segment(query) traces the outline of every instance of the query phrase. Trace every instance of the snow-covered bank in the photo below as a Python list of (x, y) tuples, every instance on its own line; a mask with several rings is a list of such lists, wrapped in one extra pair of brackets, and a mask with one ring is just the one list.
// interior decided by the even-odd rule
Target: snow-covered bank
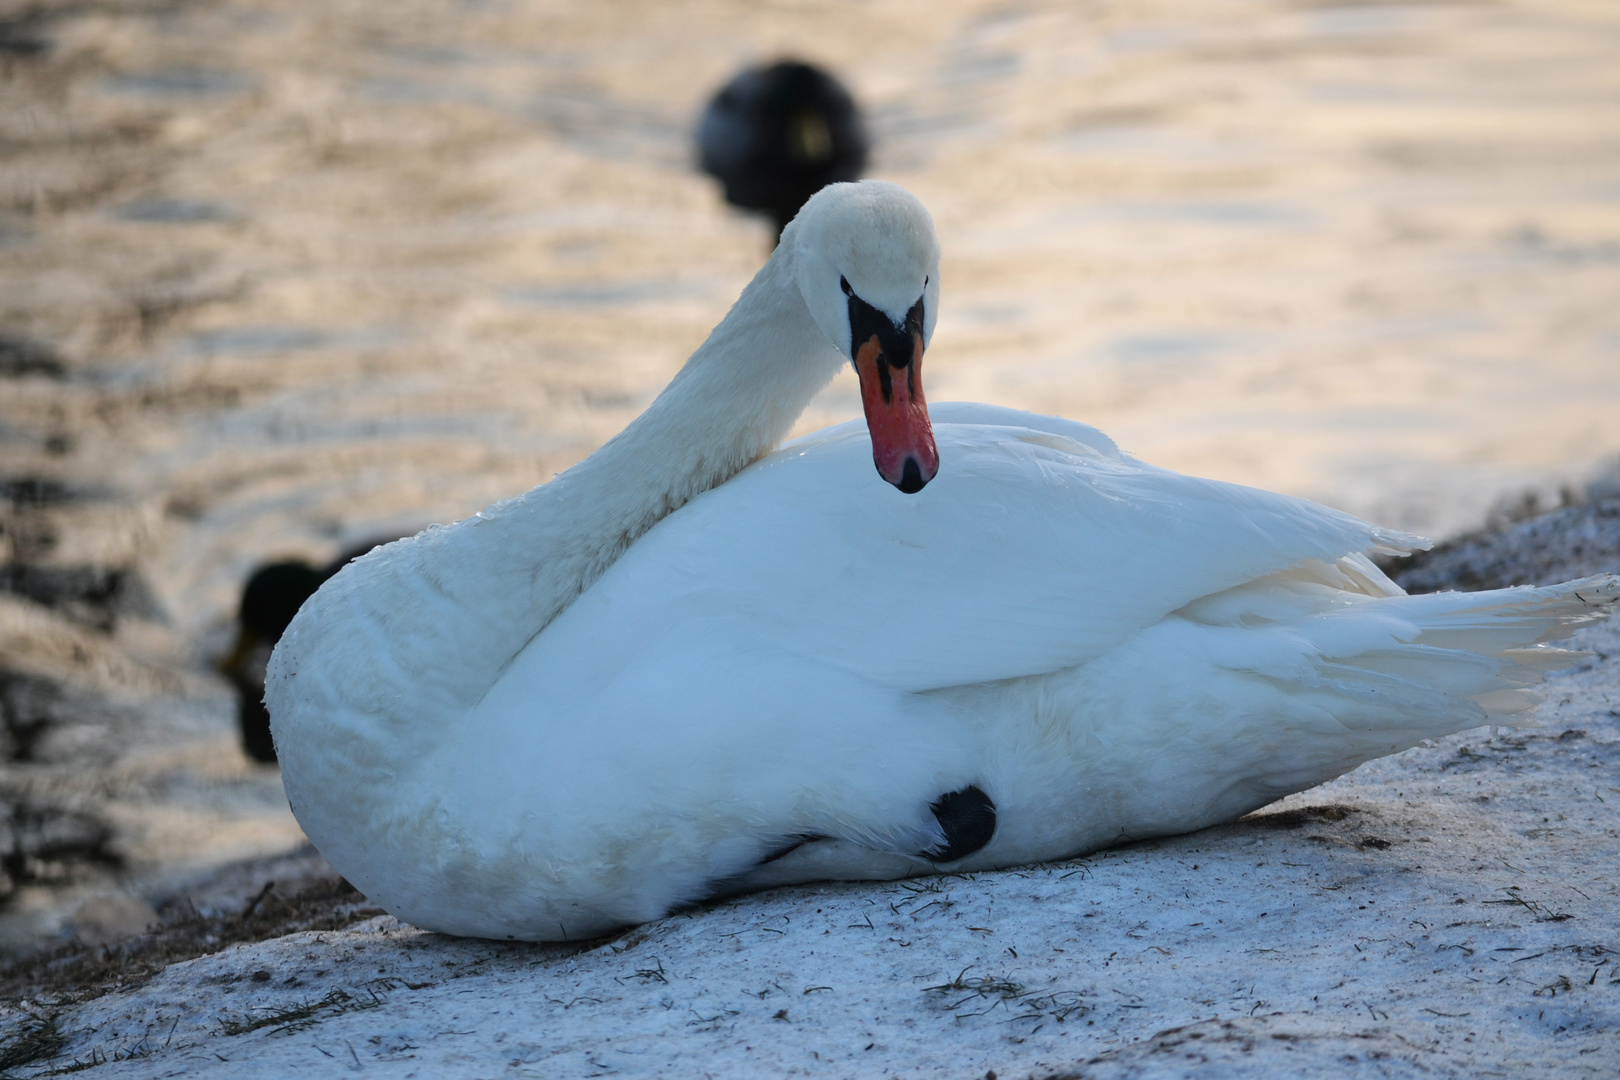
[(1408, 592), (1427, 592), (1441, 589), (1476, 590), (1567, 581), (1595, 572), (1620, 571), (1620, 474), (1601, 476), (1585, 499), (1502, 529), (1488, 529), (1459, 537), (1391, 568)]
[(1443, 1076), (1614, 1076), (1620, 1058), (1620, 625), (1583, 632), (1590, 659), (1554, 679), (1537, 728), (1472, 732), (1369, 765), (1237, 824), (1052, 866), (879, 885), (832, 884), (767, 893), (668, 918), (591, 949), (505, 945), (427, 935), (384, 916), (342, 932), (296, 934), (177, 964), (140, 988), (75, 1006), (35, 1006), (66, 1040), (59, 1054), (15, 1070), (22, 1076), (93, 1061), (102, 1077), (374, 1074), (399, 1077), (622, 1076), (1175, 1076), (1208, 1062), (1222, 1075)]

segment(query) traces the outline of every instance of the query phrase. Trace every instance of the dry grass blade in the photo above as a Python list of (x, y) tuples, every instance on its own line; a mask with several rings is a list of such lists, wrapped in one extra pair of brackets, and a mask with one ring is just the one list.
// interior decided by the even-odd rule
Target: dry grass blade
[[(145, 933), (113, 946), (92, 946), (74, 941), (0, 966), (0, 1000), (53, 999), (70, 992), (74, 1003), (92, 999), (114, 990), (137, 986), (170, 965), (218, 952), (236, 943), (259, 941), (306, 930), (337, 930), (382, 913), (345, 881), (337, 880), (316, 884), (288, 897), (266, 889), (247, 909), (239, 913), (203, 914), (184, 901), (159, 910), (162, 921)], [(13, 1066), (5, 1065), (4, 1051), (0, 1051), (0, 1071)]]
[(0, 1047), (0, 1077), (12, 1076), (12, 1070), (50, 1059), (60, 1052), (67, 1039), (58, 1029), (56, 1018), (54, 1014), (36, 1017), (23, 1025), (14, 1037)]

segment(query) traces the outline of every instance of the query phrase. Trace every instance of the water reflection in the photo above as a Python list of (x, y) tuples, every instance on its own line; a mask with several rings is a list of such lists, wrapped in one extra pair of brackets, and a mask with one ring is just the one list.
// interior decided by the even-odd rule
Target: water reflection
[(667, 300), (697, 298), (714, 300), (723, 295), (723, 285), (712, 281), (669, 279), (650, 279), (637, 281), (615, 281), (592, 283), (514, 286), (502, 290), (501, 297), (510, 304), (541, 308), (596, 309), (635, 305)]
[(137, 223), (164, 224), (218, 223), (238, 220), (237, 213), (225, 205), (204, 200), (183, 198), (151, 198), (132, 201), (113, 208), (112, 216), (118, 220)]
[(1097, 356), (1110, 361), (1131, 364), (1149, 363), (1159, 366), (1192, 363), (1207, 359), (1216, 353), (1233, 349), (1245, 344), (1243, 340), (1215, 334), (1195, 332), (1157, 332), (1122, 336), (1102, 344), (1094, 351)]
[(111, 93), (127, 96), (157, 98), (209, 98), (244, 94), (254, 88), (254, 82), (242, 73), (226, 69), (194, 67), (170, 67), (135, 73), (107, 76), (101, 85)]
[(188, 334), (174, 341), (178, 352), (209, 355), (283, 353), (322, 349), (363, 349), (378, 348), (398, 340), (404, 332), (397, 328), (376, 327), (343, 329), (290, 325), (259, 325), (221, 328)]

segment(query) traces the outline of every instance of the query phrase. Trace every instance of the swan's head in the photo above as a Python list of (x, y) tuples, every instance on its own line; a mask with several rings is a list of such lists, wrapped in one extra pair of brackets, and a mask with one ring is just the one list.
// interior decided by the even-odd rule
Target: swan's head
[(828, 185), (807, 202), (783, 243), (794, 243), (799, 289), (817, 325), (840, 352), (849, 357), (857, 372), (878, 473), (905, 493), (918, 492), (938, 472), (938, 458), (921, 382), (920, 366), (936, 320), (939, 285), (939, 248), (929, 213), (913, 195), (892, 182), (868, 181)]

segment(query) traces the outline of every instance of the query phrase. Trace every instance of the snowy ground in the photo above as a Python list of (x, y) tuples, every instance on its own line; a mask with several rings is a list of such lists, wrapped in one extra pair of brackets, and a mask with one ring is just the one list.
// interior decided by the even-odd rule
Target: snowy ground
[[(1478, 730), (1383, 760), (1237, 824), (1052, 866), (880, 885), (831, 884), (772, 892), (669, 918), (593, 948), (505, 945), (427, 935), (383, 916), (342, 932), (292, 934), (175, 965), (142, 987), (60, 1010), (36, 1006), (67, 1040), (57, 1056), (16, 1071), (30, 1076), (82, 1062), (102, 1077), (344, 1075), (404, 1077), (758, 1075), (1002, 1077), (1314, 1076), (1616, 1076), (1620, 1061), (1620, 624), (1583, 632), (1590, 659), (1554, 679), (1537, 728)], [(5, 1027), (28, 1027), (18, 1012)]]

